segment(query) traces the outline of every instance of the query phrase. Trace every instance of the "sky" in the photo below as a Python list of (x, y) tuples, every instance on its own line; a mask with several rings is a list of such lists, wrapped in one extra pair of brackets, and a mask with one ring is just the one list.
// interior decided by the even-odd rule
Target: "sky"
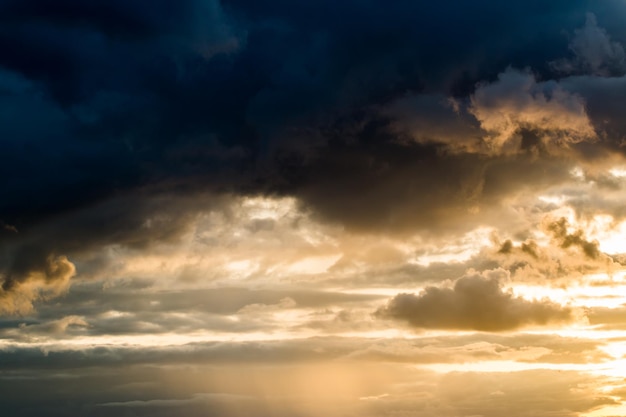
[(402, 417), (626, 417), (626, 116), (626, 0), (425, 1), (331, 0), (0, 0), (0, 413), (20, 417)]

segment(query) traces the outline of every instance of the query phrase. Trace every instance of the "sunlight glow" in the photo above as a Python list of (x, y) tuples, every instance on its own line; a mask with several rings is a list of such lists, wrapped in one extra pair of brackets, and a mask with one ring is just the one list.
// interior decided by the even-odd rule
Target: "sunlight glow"
[(617, 178), (625, 178), (626, 176), (626, 168), (622, 167), (616, 167), (611, 169), (610, 168), (609, 172), (611, 175)]
[(343, 256), (340, 254), (335, 255), (306, 258), (290, 265), (286, 269), (286, 273), (292, 273), (309, 275), (313, 275), (325, 272)]
[(486, 372), (501, 373), (516, 372), (532, 370), (545, 369), (563, 371), (573, 371), (590, 372), (598, 369), (597, 364), (549, 363), (521, 362), (510, 360), (500, 360), (496, 361), (480, 361), (468, 363), (456, 364), (440, 364), (426, 365), (425, 367), (439, 373), (460, 372)]
[(267, 219), (271, 219), (276, 220), (295, 210), (296, 206), (296, 200), (293, 198), (279, 198), (281, 199), (262, 197), (249, 197), (243, 199), (241, 206), (248, 214), (250, 218)]
[(410, 263), (423, 266), (428, 266), (433, 263), (439, 263), (462, 262), (466, 261), (478, 253), (483, 248), (492, 245), (491, 237), (495, 229), (486, 227), (481, 227), (466, 234), (457, 241), (438, 248), (436, 251), (430, 251), (414, 259), (409, 261)]

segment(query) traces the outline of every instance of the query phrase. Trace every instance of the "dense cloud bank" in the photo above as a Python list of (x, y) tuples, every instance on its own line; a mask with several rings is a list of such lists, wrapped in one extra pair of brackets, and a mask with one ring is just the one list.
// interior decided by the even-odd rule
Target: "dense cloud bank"
[[(80, 240), (83, 251), (111, 243), (126, 245), (141, 241), (145, 221), (158, 216), (165, 231), (152, 239), (170, 239), (194, 211), (207, 210), (207, 201), (195, 194), (293, 195), (325, 219), (358, 231), (454, 228), (484, 222), (489, 210), (520, 189), (562, 181), (575, 156), (589, 153), (578, 146), (593, 142), (595, 158), (618, 151), (620, 119), (604, 105), (602, 80), (619, 80), (623, 66), (623, 35), (612, 16), (624, 10), (620, 2), (530, 2), (495, 5), (490, 2), (395, 3), (393, 7), (379, 2), (315, 2), (297, 6), (284, 2), (257, 3), (242, 1), (210, 1), (154, 2), (148, 10), (138, 2), (5, 1), (0, 2), (2, 16), (0, 72), (2, 123), (0, 219), (5, 224), (0, 243), (11, 259), (2, 261), (3, 292), (11, 292), (34, 275), (47, 275), (44, 281), (65, 281), (70, 274), (46, 274), (44, 264), (79, 251), (72, 242)], [(172, 216), (169, 199), (178, 199), (185, 194), (181, 216)], [(434, 131), (425, 123), (432, 114), (445, 117)], [(456, 120), (448, 131), (444, 119)]]

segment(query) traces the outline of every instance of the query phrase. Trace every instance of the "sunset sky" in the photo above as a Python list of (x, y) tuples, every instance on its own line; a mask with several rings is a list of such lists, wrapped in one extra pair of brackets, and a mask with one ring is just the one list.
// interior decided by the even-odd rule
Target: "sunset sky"
[(0, 0), (0, 415), (38, 417), (626, 417), (626, 0), (423, 1), (411, 0)]

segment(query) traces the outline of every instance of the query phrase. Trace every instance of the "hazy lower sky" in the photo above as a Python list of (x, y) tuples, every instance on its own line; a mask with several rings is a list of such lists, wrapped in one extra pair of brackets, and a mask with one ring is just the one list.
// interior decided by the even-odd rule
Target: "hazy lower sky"
[(19, 417), (503, 417), (604, 417), (626, 414), (626, 1), (538, 0), (511, 1), (237, 0), (0, 0), (0, 414)]

